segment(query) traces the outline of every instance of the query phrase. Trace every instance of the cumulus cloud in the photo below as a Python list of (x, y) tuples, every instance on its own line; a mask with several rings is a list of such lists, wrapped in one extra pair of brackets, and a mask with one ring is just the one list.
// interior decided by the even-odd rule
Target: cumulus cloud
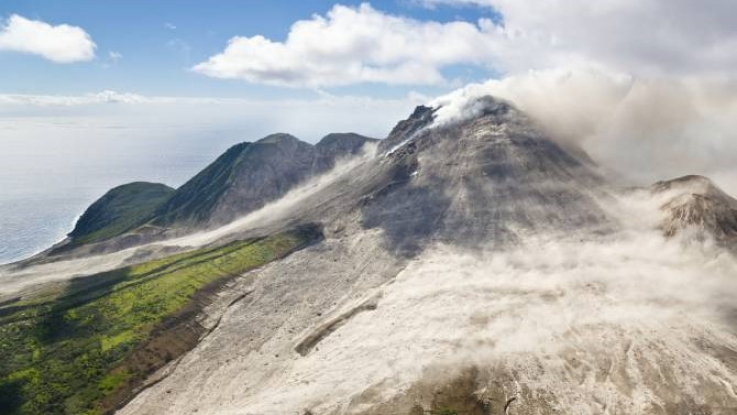
[(709, 175), (733, 193), (737, 193), (737, 173), (733, 165), (737, 151), (737, 79), (733, 72), (737, 59), (737, 28), (729, 20), (737, 11), (737, 3), (724, 0), (709, 0), (697, 3), (684, 0), (604, 0), (593, 2), (585, 0), (424, 0), (427, 5), (449, 4), (488, 7), (503, 17), (498, 29), (505, 35), (496, 38), (494, 63), (505, 75), (501, 78), (467, 86), (431, 103), (445, 106), (439, 113), (441, 123), (471, 115), (473, 98), (489, 94), (507, 99), (529, 113), (558, 138), (578, 142), (599, 162), (627, 176), (643, 182), (692, 173)]
[(243, 79), (255, 83), (307, 87), (335, 86), (369, 82), (393, 84), (441, 84), (447, 81), (441, 72), (447, 66), (459, 64), (485, 64), (492, 55), (494, 26), (490, 21), (482, 20), (477, 24), (459, 21), (447, 23), (423, 22), (403, 17), (386, 14), (373, 8), (367, 3), (356, 8), (336, 5), (325, 16), (315, 15), (309, 20), (299, 21), (293, 24), (285, 42), (273, 41), (262, 36), (232, 38), (223, 52), (194, 67), (194, 71), (213, 77)]
[(296, 86), (330, 86), (369, 82), (396, 84), (441, 84), (446, 81), (442, 70), (451, 65), (472, 65), (492, 68), (505, 74), (581, 64), (596, 64), (642, 76), (667, 75), (727, 75), (737, 63), (737, 26), (732, 24), (730, 17), (737, 14), (737, 3), (726, 0), (709, 0), (697, 3), (685, 0), (605, 0), (594, 2), (583, 0), (424, 0), (423, 4), (470, 4), (489, 7), (500, 15), (500, 23), (485, 18), (478, 21), (442, 23), (416, 20), (384, 13), (364, 4), (356, 8), (337, 5), (324, 16), (319, 15), (293, 24), (286, 40), (280, 43), (261, 36), (232, 38), (223, 52), (194, 67), (195, 71), (214, 77), (243, 79), (256, 83)]
[(79, 27), (64, 24), (53, 26), (45, 22), (37, 20), (30, 20), (18, 15), (11, 15), (0, 27), (0, 51), (11, 51), (39, 55), (56, 63), (69, 63), (81, 61), (88, 61), (94, 58), (96, 45), (86, 31)]
[(737, 64), (737, 56), (734, 52), (737, 42), (737, 28), (731, 20), (737, 12), (737, 3), (729, 0), (708, 0), (697, 2), (686, 0), (604, 0), (597, 1), (579, 0), (424, 0), (425, 4), (471, 4), (491, 7), (503, 17), (503, 23), (499, 28), (505, 35), (498, 38), (496, 62), (504, 71), (513, 72), (554, 67), (579, 62), (593, 62), (640, 75), (727, 73)]

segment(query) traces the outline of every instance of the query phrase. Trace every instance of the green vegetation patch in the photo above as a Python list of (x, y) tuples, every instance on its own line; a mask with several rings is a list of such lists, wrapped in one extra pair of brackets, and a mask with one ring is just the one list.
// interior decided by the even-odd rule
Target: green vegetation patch
[[(67, 288), (54, 299), (27, 303), (22, 309), (9, 313), (0, 313), (0, 414), (94, 414), (108, 411), (121, 402), (110, 401), (112, 396), (130, 399), (134, 381), (140, 381), (171, 359), (192, 347), (202, 332), (194, 329), (194, 317), (199, 309), (194, 303), (201, 299), (202, 292), (218, 286), (232, 277), (284, 256), (310, 243), (319, 237), (319, 231), (302, 229), (255, 240), (233, 242), (221, 247), (196, 250), (72, 281)], [(121, 388), (128, 388), (127, 393), (121, 393)]]
[(123, 234), (144, 224), (151, 219), (156, 209), (174, 194), (175, 190), (163, 184), (142, 182), (134, 182), (117, 187), (109, 191), (89, 207), (79, 219), (70, 235), (73, 246), (102, 241)]

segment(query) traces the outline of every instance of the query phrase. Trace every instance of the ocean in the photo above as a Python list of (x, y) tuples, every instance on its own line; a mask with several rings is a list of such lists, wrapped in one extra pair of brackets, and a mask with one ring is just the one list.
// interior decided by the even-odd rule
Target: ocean
[(76, 220), (90, 204), (112, 187), (133, 181), (161, 182), (176, 188), (207, 165), (232, 144), (253, 138), (243, 137), (232, 131), (185, 130), (174, 128), (137, 128), (93, 121), (49, 119), (5, 119), (0, 119), (0, 263), (13, 262), (30, 256), (63, 239), (73, 227)]

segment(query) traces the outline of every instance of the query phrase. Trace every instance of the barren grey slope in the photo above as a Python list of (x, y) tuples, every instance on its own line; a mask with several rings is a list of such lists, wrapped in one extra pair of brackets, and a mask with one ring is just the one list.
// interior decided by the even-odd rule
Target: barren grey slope
[[(683, 256), (701, 258), (702, 253), (676, 250), (656, 233), (656, 225), (633, 232), (614, 211), (631, 213), (596, 168), (547, 138), (531, 120), (505, 102), (490, 100), (482, 116), (446, 126), (433, 126), (432, 111), (421, 109), (396, 129), (376, 154), (306, 193), (279, 215), (285, 221), (263, 223), (261, 231), (302, 221), (323, 223), (327, 238), (323, 243), (259, 271), (252, 285), (233, 288), (225, 297), (248, 291), (247, 299), (227, 309), (213, 306), (213, 314), (225, 313), (218, 329), (180, 363), (170, 376), (134, 400), (122, 414), (188, 413), (194, 411), (221, 414), (408, 414), (423, 410), (460, 409), (472, 414), (589, 414), (610, 413), (655, 414), (687, 413), (730, 414), (737, 402), (732, 389), (737, 378), (737, 340), (720, 316), (729, 304), (707, 285), (691, 286), (701, 278), (701, 262), (684, 262)], [(724, 289), (735, 262), (726, 262), (710, 276)], [(683, 282), (691, 291), (666, 289), (669, 277)]]

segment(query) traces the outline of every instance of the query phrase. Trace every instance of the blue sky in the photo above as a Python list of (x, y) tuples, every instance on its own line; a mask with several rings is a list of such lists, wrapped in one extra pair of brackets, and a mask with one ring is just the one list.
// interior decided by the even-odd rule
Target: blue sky
[[(0, 64), (4, 75), (0, 79), (0, 92), (19, 94), (80, 94), (104, 90), (111, 90), (161, 96), (206, 96), (264, 98), (308, 97), (316, 94), (309, 88), (288, 88), (256, 84), (239, 79), (215, 79), (190, 71), (192, 66), (223, 50), (228, 40), (234, 36), (263, 36), (274, 41), (284, 41), (294, 21), (310, 19), (313, 14), (325, 15), (336, 2), (327, 0), (299, 1), (278, 0), (248, 1), (140, 0), (112, 1), (86, 0), (57, 1), (47, 0), (4, 0), (0, 5), (0, 15), (4, 20), (13, 14), (55, 25), (63, 23), (83, 28), (97, 45), (95, 60), (61, 65), (34, 55), (0, 51)], [(490, 8), (457, 5), (426, 7), (409, 0), (371, 1), (372, 7), (385, 13), (425, 21), (448, 22), (458, 20), (475, 22), (482, 17), (497, 17)], [(360, 83), (355, 85), (328, 88), (331, 93), (395, 97), (404, 96), (410, 90), (433, 95), (453, 88), (449, 86), (392, 86)], [(488, 78), (494, 72), (489, 68), (476, 65), (450, 65), (442, 70), (450, 78), (465, 82)], [(109, 54), (114, 52), (123, 56), (116, 62), (111, 61)], [(358, 6), (361, 2), (343, 0), (340, 4)]]

